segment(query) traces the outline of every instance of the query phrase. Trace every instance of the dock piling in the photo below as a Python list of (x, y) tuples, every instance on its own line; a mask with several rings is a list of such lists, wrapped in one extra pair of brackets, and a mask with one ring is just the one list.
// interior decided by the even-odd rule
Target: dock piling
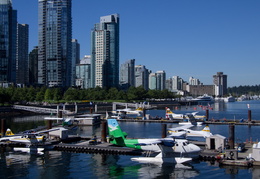
[(5, 135), (6, 127), (6, 120), (5, 119), (1, 119), (1, 133), (3, 137)]
[(210, 110), (206, 109), (206, 121), (210, 120), (209, 119), (209, 111)]
[(167, 124), (162, 124), (162, 138), (165, 138), (167, 135)]
[(235, 131), (235, 125), (234, 124), (230, 124), (229, 127), (229, 143), (230, 149), (234, 149), (234, 144), (235, 134), (234, 129)]
[(102, 131), (101, 136), (101, 140), (102, 142), (106, 142), (107, 130), (107, 121), (102, 121), (102, 128), (101, 133)]
[(251, 119), (251, 110), (248, 110), (248, 120), (250, 123)]

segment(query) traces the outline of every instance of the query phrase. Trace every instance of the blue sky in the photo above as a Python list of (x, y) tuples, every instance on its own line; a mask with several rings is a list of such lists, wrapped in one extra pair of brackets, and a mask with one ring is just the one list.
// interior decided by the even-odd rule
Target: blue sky
[[(117, 13), (120, 15), (120, 65), (129, 59), (136, 59), (136, 65), (144, 65), (153, 72), (165, 70), (167, 78), (177, 75), (187, 81), (191, 76), (198, 79), (206, 85), (211, 85), (213, 80), (212, 76), (218, 72), (224, 72), (228, 77), (228, 87), (243, 85), (260, 85), (260, 0), (130, 0), (72, 0), (73, 38), (78, 40), (81, 46), (81, 57), (90, 54), (90, 33), (95, 23), (98, 23), (101, 16)], [(37, 45), (38, 31), (38, 0), (12, 0), (14, 9), (18, 10), (18, 22), (29, 24), (30, 28), (30, 50)]]

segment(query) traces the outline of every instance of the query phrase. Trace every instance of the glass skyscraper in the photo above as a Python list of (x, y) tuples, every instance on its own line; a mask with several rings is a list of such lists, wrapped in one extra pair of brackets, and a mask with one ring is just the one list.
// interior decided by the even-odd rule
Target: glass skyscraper
[(17, 11), (12, 9), (12, 1), (10, 0), (0, 0), (0, 82), (11, 82), (15, 83), (16, 81), (16, 53), (17, 33)]
[(72, 65), (71, 69), (72, 67), (71, 83), (74, 87), (75, 84), (76, 72), (76, 65), (80, 63), (80, 45), (77, 40), (78, 39), (72, 39)]
[(104, 16), (100, 18), (100, 23), (95, 24), (94, 28), (91, 33), (91, 74), (92, 72), (91, 79), (92, 87), (96, 87), (96, 86), (108, 88), (114, 87), (118, 87), (119, 83), (119, 14), (114, 14), (112, 15)]
[(131, 59), (127, 61), (123, 64), (121, 64), (120, 71), (120, 82), (121, 88), (125, 89), (126, 90), (131, 86), (135, 86), (135, 59)]
[(213, 75), (213, 82), (215, 86), (215, 95), (219, 97), (223, 97), (223, 96), (227, 95), (227, 75), (223, 74), (223, 72), (217, 72), (217, 74), (215, 75)]
[(44, 85), (51, 87), (54, 86), (68, 87), (71, 86), (71, 77), (72, 73), (71, 56), (72, 25), (71, 10), (71, 0), (39, 0), (38, 13), (38, 23), (39, 27), (38, 44), (38, 83)]
[(28, 42), (29, 36), (29, 28), (28, 24), (17, 24), (17, 48), (16, 73), (16, 83), (24, 84), (28, 84), (29, 82), (29, 61), (28, 52), (29, 40)]

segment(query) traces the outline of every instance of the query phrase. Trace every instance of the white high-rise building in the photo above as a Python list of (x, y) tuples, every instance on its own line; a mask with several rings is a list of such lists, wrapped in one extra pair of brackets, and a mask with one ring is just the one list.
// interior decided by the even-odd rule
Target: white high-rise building
[(95, 24), (94, 28), (91, 33), (91, 79), (92, 87), (95, 88), (96, 86), (109, 88), (114, 87), (119, 87), (119, 14), (113, 14), (106, 16), (100, 17), (100, 23)]

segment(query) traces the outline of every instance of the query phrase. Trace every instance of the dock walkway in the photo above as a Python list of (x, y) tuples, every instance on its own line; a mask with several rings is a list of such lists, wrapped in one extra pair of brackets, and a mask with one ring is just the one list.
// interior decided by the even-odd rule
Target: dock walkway
[(106, 143), (106, 142), (95, 145), (91, 145), (87, 142), (80, 142), (82, 143), (72, 144), (65, 144), (61, 143), (61, 144), (54, 145), (53, 149), (56, 150), (61, 151), (65, 151), (83, 153), (100, 153), (107, 154), (126, 155), (134, 155), (134, 156), (143, 154), (143, 151), (141, 150), (134, 149), (122, 147), (118, 147), (113, 145), (114, 144)]

